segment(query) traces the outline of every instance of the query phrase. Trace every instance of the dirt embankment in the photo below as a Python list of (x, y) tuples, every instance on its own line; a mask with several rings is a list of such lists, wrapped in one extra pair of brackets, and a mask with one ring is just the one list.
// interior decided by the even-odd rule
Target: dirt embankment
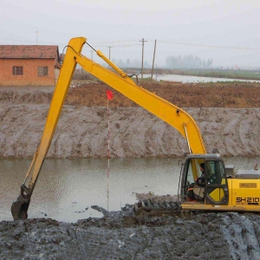
[[(202, 84), (162, 83), (146, 84), (142, 86), (151, 91), (186, 110), (195, 120), (199, 127), (206, 147), (209, 152), (217, 147), (222, 155), (229, 156), (247, 156), (260, 155), (260, 126), (259, 122), (260, 116), (260, 86), (254, 83)], [(107, 85), (100, 83), (92, 83), (80, 88), (70, 88), (62, 113), (47, 157), (61, 158), (66, 157), (107, 157), (107, 142), (108, 122), (106, 93)], [(110, 139), (110, 157), (116, 157), (181, 156), (189, 150), (182, 136), (173, 128), (112, 89), (114, 96), (113, 100), (109, 101)], [(53, 88), (29, 88), (0, 88), (0, 138), (1, 142), (0, 157), (5, 158), (17, 157), (22, 158), (32, 157), (40, 141), (53, 92)]]

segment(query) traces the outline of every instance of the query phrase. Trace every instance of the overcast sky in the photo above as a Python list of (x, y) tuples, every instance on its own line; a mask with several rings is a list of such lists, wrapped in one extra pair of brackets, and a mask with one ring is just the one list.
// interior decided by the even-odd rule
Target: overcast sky
[[(43, 1), (31, 0), (1, 0), (0, 13), (0, 44), (24, 44), (58, 45), (61, 53), (71, 37), (85, 36), (91, 45), (109, 55), (109, 45), (111, 49), (111, 59), (136, 59), (141, 60), (142, 52), (141, 39), (145, 38), (144, 53), (144, 59), (151, 64), (154, 48), (154, 41), (157, 40), (156, 59), (157, 66), (165, 65), (166, 56), (193, 55), (205, 59), (213, 58), (213, 66), (248, 67), (260, 67), (260, 0), (119, 0), (77, 0), (73, 1), (65, 0), (47, 0)], [(85, 46), (84, 54), (90, 57), (92, 51)]]

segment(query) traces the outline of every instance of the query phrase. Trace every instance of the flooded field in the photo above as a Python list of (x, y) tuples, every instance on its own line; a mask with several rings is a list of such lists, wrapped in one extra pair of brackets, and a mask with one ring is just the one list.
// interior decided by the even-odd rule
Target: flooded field
[[(177, 194), (179, 173), (182, 159), (178, 158), (161, 158), (129, 159), (116, 159), (110, 160), (109, 172), (107, 159), (47, 159), (45, 162), (34, 191), (30, 205), (29, 212), (29, 218), (39, 218), (44, 217), (66, 222), (75, 222), (79, 219), (103, 216), (97, 211), (91, 209), (91, 205), (97, 205), (111, 211), (118, 210), (127, 203), (133, 204), (136, 200), (135, 193), (146, 193), (151, 192), (157, 195), (164, 195), (168, 194), (173, 195)], [(31, 160), (0, 160), (0, 195), (1, 199), (0, 210), (0, 221), (7, 220), (12, 220), (10, 209), (12, 202), (15, 201), (19, 193), (19, 187), (23, 182), (26, 173), (30, 164)], [(237, 169), (252, 169), (256, 163), (260, 163), (260, 157), (229, 157), (224, 159), (227, 165), (235, 165)]]
[[(156, 80), (161, 81), (172, 81), (186, 83), (211, 82), (253, 82), (260, 82), (259, 80), (249, 80), (239, 79), (225, 78), (209, 77), (195, 76), (183, 75), (171, 74), (168, 74), (164, 75), (156, 75), (155, 78)], [(148, 78), (151, 75), (147, 75)]]

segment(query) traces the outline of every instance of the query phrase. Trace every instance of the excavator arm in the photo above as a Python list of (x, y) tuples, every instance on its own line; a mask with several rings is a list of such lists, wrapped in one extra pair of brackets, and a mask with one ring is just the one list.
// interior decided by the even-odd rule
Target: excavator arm
[[(115, 71), (112, 71), (94, 62), (81, 54), (83, 46), (86, 42), (86, 38), (82, 37), (70, 39), (63, 63), (53, 96), (41, 141), (30, 167), (26, 175), (24, 182), (21, 186), (20, 194), (16, 201), (11, 205), (11, 210), (14, 220), (19, 219), (27, 219), (27, 213), (34, 188), (42, 166), (45, 159), (55, 131), (64, 102), (77, 64), (79, 64), (83, 69), (147, 110), (169, 124), (180, 132), (182, 136), (186, 139), (190, 153), (205, 154), (206, 150), (197, 124), (191, 116), (183, 110), (167, 101), (139, 86), (121, 70), (107, 58), (100, 51), (96, 51), (97, 55), (103, 59)], [(26, 187), (26, 182), (30, 183)]]

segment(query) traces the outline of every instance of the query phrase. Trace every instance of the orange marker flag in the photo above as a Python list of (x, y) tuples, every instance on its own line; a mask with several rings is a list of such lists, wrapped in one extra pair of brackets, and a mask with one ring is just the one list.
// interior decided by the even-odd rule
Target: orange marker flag
[(106, 91), (107, 95), (107, 99), (110, 100), (114, 99), (113, 98), (113, 94), (112, 91), (108, 90)]

